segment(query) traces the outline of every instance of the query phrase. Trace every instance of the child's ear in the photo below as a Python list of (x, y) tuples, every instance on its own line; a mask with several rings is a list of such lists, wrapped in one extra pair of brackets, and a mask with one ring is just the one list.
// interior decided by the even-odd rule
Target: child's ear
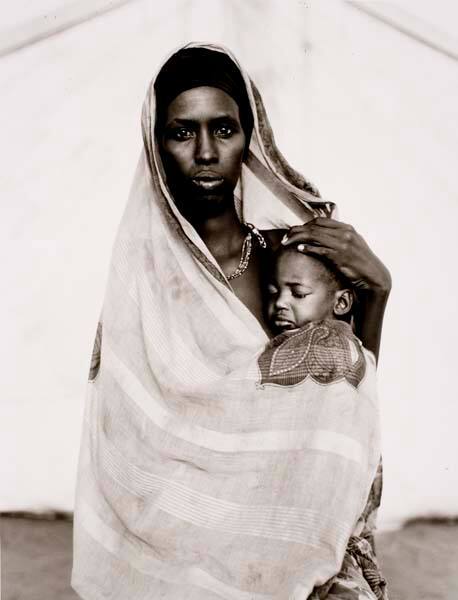
[(350, 289), (347, 289), (336, 291), (335, 297), (335, 301), (333, 311), (335, 316), (341, 316), (346, 314), (350, 312), (353, 302), (353, 295)]

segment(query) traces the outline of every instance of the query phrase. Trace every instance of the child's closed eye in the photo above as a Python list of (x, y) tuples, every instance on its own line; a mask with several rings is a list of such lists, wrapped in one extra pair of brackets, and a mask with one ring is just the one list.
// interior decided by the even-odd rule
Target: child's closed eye
[(269, 284), (267, 288), (267, 292), (269, 296), (273, 296), (278, 294), (278, 290), (276, 286), (272, 284)]

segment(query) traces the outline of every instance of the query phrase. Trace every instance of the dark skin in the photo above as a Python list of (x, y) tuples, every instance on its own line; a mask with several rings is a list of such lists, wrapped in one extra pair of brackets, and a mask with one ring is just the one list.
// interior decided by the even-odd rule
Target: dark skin
[[(201, 86), (183, 92), (170, 103), (159, 140), (168, 186), (180, 211), (193, 225), (225, 274), (230, 275), (238, 266), (246, 230), (239, 221), (234, 207), (233, 192), (240, 175), (245, 149), (245, 135), (241, 125), (238, 105), (233, 98), (218, 88)], [(358, 309), (355, 315), (355, 331), (366, 347), (378, 356), (384, 310), (392, 286), (389, 272), (360, 235), (349, 225), (330, 219), (316, 218), (301, 226), (292, 228), (289, 232), (275, 230), (263, 233), (268, 240), (271, 248), (275, 249), (287, 232), (286, 244), (301, 244), (300, 251), (327, 258), (348, 278), (358, 292)], [(257, 319), (265, 331), (269, 334), (264, 307), (266, 303), (265, 290), (266, 279), (272, 264), (270, 251), (263, 250), (255, 245), (247, 270), (239, 277), (230, 281), (233, 291)]]
[[(174, 99), (168, 108), (165, 126), (161, 138), (161, 154), (170, 190), (180, 211), (193, 225), (223, 271), (227, 275), (235, 271), (239, 264), (243, 242), (247, 232), (238, 219), (234, 206), (233, 192), (240, 175), (245, 147), (245, 135), (241, 126), (238, 105), (231, 97), (221, 90), (210, 87), (199, 87), (184, 92)], [(263, 280), (262, 275), (267, 264), (268, 252), (255, 248), (246, 271), (239, 277), (231, 281), (231, 287), (236, 295), (256, 317), (266, 332), (269, 333), (263, 309)], [(199, 176), (204, 178), (208, 176), (210, 189), (206, 189), (199, 183)]]

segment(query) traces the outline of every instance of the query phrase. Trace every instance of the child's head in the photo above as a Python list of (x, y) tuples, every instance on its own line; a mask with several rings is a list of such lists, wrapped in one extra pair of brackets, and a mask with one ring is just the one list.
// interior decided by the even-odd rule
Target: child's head
[(339, 274), (329, 265), (322, 260), (298, 251), (294, 245), (281, 249), (277, 254), (273, 274), (268, 289), (268, 316), (271, 329), (276, 333), (299, 328), (310, 322), (330, 318), (337, 318), (349, 313), (352, 307), (353, 295), (350, 288)]

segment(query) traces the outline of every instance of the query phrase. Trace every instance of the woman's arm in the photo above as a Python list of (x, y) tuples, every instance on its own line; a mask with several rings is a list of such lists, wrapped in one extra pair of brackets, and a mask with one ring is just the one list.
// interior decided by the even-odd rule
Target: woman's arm
[(384, 313), (389, 294), (389, 290), (384, 292), (380, 291), (365, 290), (358, 292), (358, 302), (355, 317), (355, 333), (362, 342), (365, 347), (373, 352), (377, 361), (378, 361), (383, 321)]
[(391, 288), (391, 277), (389, 271), (376, 255), (371, 250), (363, 238), (356, 232), (352, 226), (329, 218), (316, 218), (303, 225), (292, 228), (282, 242), (285, 245), (296, 244), (299, 251), (324, 257), (333, 263), (338, 270), (350, 281), (357, 291), (358, 307), (355, 316), (355, 332), (366, 347), (378, 358), (384, 311)]

